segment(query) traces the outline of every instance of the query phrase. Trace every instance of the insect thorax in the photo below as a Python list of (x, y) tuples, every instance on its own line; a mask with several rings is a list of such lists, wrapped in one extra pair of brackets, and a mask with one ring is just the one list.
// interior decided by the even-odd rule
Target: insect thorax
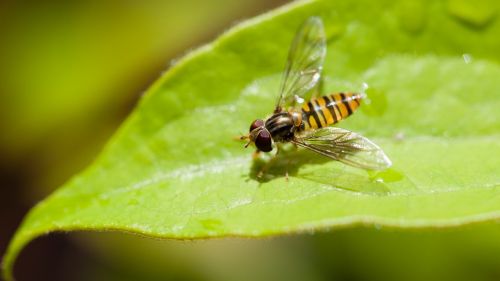
[(274, 113), (270, 118), (266, 120), (265, 125), (266, 128), (270, 133), (274, 141), (279, 142), (289, 141), (293, 138), (294, 132), (296, 128), (294, 125), (294, 119), (291, 113), (286, 112)]

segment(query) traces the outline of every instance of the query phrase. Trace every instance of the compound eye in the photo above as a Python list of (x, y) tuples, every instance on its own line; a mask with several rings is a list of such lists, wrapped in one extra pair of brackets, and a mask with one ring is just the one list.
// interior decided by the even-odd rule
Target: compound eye
[(255, 120), (251, 125), (250, 128), (250, 132), (259, 127), (265, 126), (264, 125), (264, 121), (259, 119)]
[(272, 149), (272, 138), (270, 134), (267, 130), (262, 130), (257, 137), (255, 141), (255, 144), (257, 148), (261, 151), (266, 152), (270, 152)]

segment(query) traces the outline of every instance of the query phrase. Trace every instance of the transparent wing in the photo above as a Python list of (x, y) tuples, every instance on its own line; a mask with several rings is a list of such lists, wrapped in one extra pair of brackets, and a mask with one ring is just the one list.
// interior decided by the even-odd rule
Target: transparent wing
[(301, 98), (315, 86), (321, 77), (321, 72), (324, 59), (326, 52), (326, 40), (322, 20), (318, 17), (309, 17), (298, 31), (293, 41), (289, 51), (287, 63), (283, 75), (279, 98), (276, 107), (278, 111), (282, 109), (295, 104), (297, 98)]
[(326, 127), (317, 130), (306, 132), (298, 136), (292, 142), (298, 145), (309, 149), (323, 155), (352, 166), (370, 170), (384, 170), (392, 165), (390, 160), (381, 149), (375, 143), (360, 135), (344, 129), (333, 127)]

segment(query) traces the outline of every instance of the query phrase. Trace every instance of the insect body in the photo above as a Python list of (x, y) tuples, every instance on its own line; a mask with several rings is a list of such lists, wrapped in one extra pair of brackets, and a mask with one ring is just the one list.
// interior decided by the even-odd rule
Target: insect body
[(357, 167), (374, 170), (382, 170), (392, 165), (389, 159), (377, 145), (360, 135), (347, 130), (330, 126), (348, 117), (360, 106), (362, 95), (355, 93), (339, 93), (327, 95), (320, 97), (313, 97), (313, 90), (321, 76), (322, 65), (326, 51), (326, 43), (322, 21), (316, 17), (310, 17), (299, 30), (292, 43), (284, 73), (278, 100), (272, 115), (265, 120), (258, 119), (252, 122), (248, 135), (242, 137), (242, 139), (249, 139), (248, 145), (254, 142), (258, 151), (271, 152), (275, 143), (283, 143), (290, 142), (341, 162)]
[[(350, 93), (339, 93), (312, 99), (304, 104), (300, 110), (292, 109), (287, 112), (277, 112), (263, 123), (274, 141), (289, 141), (293, 140), (294, 133), (296, 133), (307, 130), (322, 128), (336, 123), (352, 114), (360, 105), (361, 95)], [(268, 147), (259, 150), (266, 152), (273, 150)], [(250, 131), (259, 126), (253, 124)], [(259, 119), (256, 123), (260, 123)]]
[(325, 127), (337, 123), (350, 115), (359, 107), (362, 97), (360, 94), (348, 93), (339, 93), (312, 99), (308, 102), (303, 104), (301, 109), (302, 113), (302, 123), (300, 129), (303, 130), (315, 129)]

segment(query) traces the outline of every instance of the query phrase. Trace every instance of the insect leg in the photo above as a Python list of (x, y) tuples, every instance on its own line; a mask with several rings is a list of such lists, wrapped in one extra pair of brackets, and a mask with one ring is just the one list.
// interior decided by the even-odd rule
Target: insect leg
[[(276, 160), (280, 151), (280, 147), (277, 143), (276, 146), (276, 151), (275, 155), (264, 164), (261, 168), (257, 175), (258, 178), (260, 178), (266, 173)], [(258, 150), (255, 152), (259, 152)], [(258, 155), (259, 154), (255, 155), (258, 156)]]
[(257, 159), (260, 155), (260, 149), (259, 151), (258, 149), (254, 151), (252, 155), (253, 160), (254, 159)]
[(291, 162), (291, 159), (286, 159), (286, 156), (280, 156), (281, 153), (283, 155), (282, 149), (284, 151), (278, 143), (276, 146), (276, 153), (273, 155), (271, 157), (267, 162), (262, 165), (257, 175), (258, 178), (262, 178), (273, 166), (277, 164), (281, 165), (285, 164), (285, 171), (284, 175), (287, 182), (289, 181), (289, 177), (288, 168)]
[[(291, 160), (289, 158), (286, 162), (285, 173), (285, 179), (288, 183), (289, 179), (288, 168), (290, 164)], [(272, 162), (272, 160), (277, 158), (279, 153), (280, 153), (281, 149), (280, 150), (280, 145), (277, 144), (276, 147), (277, 147), (277, 151), (275, 155), (271, 160)]]
[(288, 161), (286, 166), (285, 175), (285, 179), (287, 183), (289, 180), (288, 167), (290, 163), (290, 161)]

